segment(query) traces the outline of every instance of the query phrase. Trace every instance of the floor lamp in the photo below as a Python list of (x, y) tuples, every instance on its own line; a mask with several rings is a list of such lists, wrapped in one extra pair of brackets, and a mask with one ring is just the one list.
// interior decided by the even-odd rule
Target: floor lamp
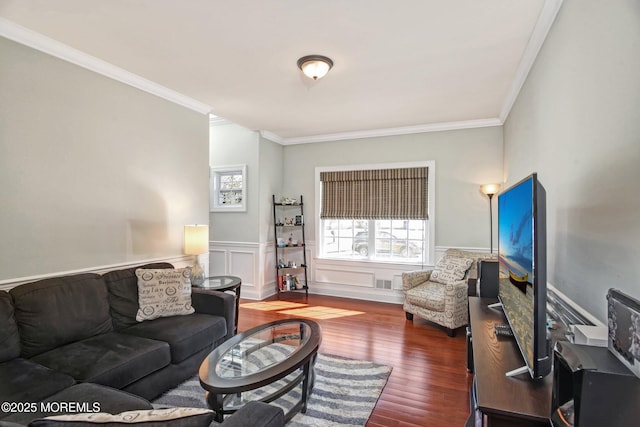
[(485, 184), (480, 187), (481, 192), (488, 196), (489, 200), (490, 208), (490, 250), (493, 255), (493, 234), (492, 227), (493, 229), (492, 223), (493, 225), (492, 218), (492, 197), (498, 192), (500, 188), (500, 184)]

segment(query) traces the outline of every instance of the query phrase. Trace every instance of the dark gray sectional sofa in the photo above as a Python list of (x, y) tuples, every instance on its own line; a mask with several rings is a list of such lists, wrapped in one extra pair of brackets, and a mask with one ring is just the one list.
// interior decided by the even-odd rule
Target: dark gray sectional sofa
[[(99, 401), (101, 412), (115, 413), (135, 409), (151, 409), (149, 401), (196, 374), (202, 361), (212, 349), (233, 335), (235, 320), (235, 296), (224, 293), (192, 294), (193, 314), (137, 322), (138, 294), (136, 268), (174, 268), (170, 263), (157, 263), (109, 272), (103, 275), (89, 273), (52, 278), (17, 286), (8, 292), (0, 291), (0, 402), (39, 402), (51, 399), (57, 402), (83, 398), (88, 402)], [(27, 424), (33, 419), (51, 414), (29, 411), (2, 411), (0, 415), (0, 424), (11, 422)]]

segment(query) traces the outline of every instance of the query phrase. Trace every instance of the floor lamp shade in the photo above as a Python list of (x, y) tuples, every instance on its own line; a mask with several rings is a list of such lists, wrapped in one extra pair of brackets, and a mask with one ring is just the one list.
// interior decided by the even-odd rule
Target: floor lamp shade
[(200, 264), (199, 255), (207, 253), (209, 249), (209, 229), (208, 225), (186, 225), (184, 228), (184, 253), (188, 255), (195, 255), (196, 259), (191, 272), (191, 281), (192, 285), (201, 285), (205, 279), (205, 274), (204, 270)]

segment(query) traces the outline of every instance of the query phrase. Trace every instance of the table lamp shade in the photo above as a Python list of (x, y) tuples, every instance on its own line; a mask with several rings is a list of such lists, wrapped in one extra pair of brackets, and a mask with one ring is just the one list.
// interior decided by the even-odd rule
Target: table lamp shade
[(188, 255), (200, 255), (208, 252), (209, 233), (209, 229), (208, 225), (185, 225), (184, 230), (184, 253)]

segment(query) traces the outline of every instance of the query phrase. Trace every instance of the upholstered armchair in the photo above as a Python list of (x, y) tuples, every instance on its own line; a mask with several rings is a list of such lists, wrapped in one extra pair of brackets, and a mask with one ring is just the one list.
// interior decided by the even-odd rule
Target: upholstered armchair
[(455, 249), (449, 249), (432, 270), (425, 270), (402, 273), (404, 303), (403, 306), (407, 320), (412, 320), (415, 315), (437, 324), (445, 328), (451, 337), (455, 336), (455, 329), (468, 324), (468, 278), (470, 270), (475, 270), (477, 260), (495, 257), (491, 254), (471, 252)]

